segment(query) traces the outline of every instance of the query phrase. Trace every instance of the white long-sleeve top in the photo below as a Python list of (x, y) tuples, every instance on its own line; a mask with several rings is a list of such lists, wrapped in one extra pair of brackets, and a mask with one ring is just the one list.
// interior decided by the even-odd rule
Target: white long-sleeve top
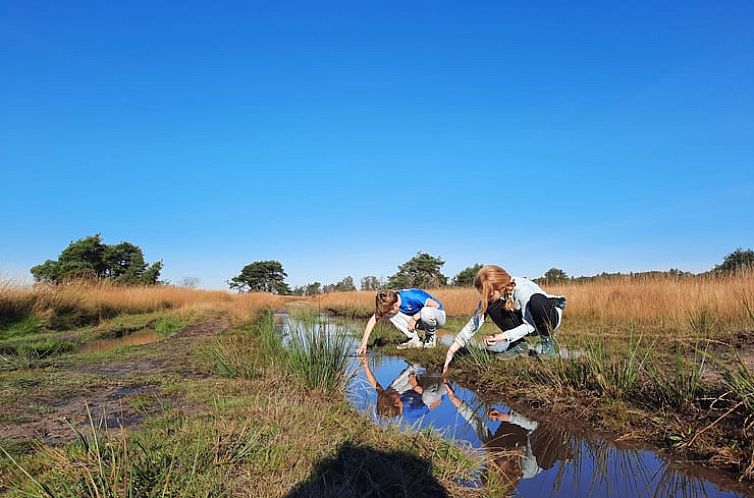
[[(523, 323), (513, 329), (506, 331), (506, 335), (509, 341), (513, 342), (535, 331), (534, 321), (529, 312), (527, 306), (531, 298), (535, 294), (542, 294), (548, 297), (563, 297), (548, 294), (541, 287), (531, 280), (521, 277), (512, 277), (512, 281), (516, 284), (513, 291), (514, 310), (522, 310)], [(484, 323), (485, 317), (481, 312), (481, 301), (471, 318), (456, 336), (455, 342), (460, 347), (465, 347), (468, 342), (478, 331)], [(559, 315), (559, 320), (558, 327), (562, 319), (562, 309), (556, 308)]]

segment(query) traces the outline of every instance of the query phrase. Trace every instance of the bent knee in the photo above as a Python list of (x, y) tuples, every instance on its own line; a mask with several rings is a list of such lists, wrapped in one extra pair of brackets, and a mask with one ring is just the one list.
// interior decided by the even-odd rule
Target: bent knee
[(422, 322), (434, 324), (436, 323), (436, 317), (432, 307), (425, 307), (420, 310), (420, 318)]

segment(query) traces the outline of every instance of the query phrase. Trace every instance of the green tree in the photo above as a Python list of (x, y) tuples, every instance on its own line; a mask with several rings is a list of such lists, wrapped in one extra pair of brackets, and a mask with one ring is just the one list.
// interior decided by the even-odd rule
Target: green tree
[(544, 274), (543, 279), (545, 282), (554, 283), (558, 282), (562, 282), (568, 279), (568, 275), (563, 270), (556, 268), (551, 268)]
[(379, 279), (375, 276), (366, 276), (361, 279), (360, 287), (362, 291), (375, 291), (380, 290), (383, 286)]
[(36, 281), (40, 282), (57, 283), (64, 281), (87, 279), (111, 280), (117, 283), (128, 284), (155, 284), (159, 282), (159, 276), (163, 266), (161, 260), (150, 265), (145, 262), (141, 248), (129, 242), (123, 242), (113, 245), (103, 244), (100, 234), (96, 234), (72, 242), (60, 254), (57, 260), (48, 260), (30, 270)]
[(287, 283), (284, 281), (287, 276), (280, 262), (273, 260), (257, 261), (247, 265), (242, 269), (240, 274), (229, 281), (229, 285), (231, 289), (235, 289), (241, 292), (250, 292), (255, 291), (264, 292), (268, 292), (276, 294), (290, 294), (291, 291)]
[(388, 286), (392, 288), (405, 288), (412, 287), (429, 288), (438, 287), (447, 283), (447, 277), (441, 273), (441, 268), (445, 262), (439, 257), (435, 257), (423, 252), (418, 252), (418, 254), (405, 263), (399, 266), (398, 271), (395, 275), (389, 277)]
[(470, 287), (474, 286), (476, 276), (479, 271), (483, 266), (482, 264), (475, 264), (475, 265), (468, 267), (464, 269), (455, 276), (452, 281), (452, 285), (462, 287)]
[(352, 276), (347, 276), (339, 282), (335, 284), (335, 290), (339, 292), (345, 292), (356, 291), (356, 288), (354, 284)]
[(322, 293), (322, 286), (320, 282), (314, 282), (310, 283), (305, 286), (303, 294), (307, 296), (313, 295), (317, 295)]
[(754, 251), (750, 249), (745, 250), (738, 248), (734, 251), (726, 256), (721, 264), (717, 265), (713, 268), (713, 272), (720, 273), (729, 273), (741, 270), (750, 269), (754, 268)]

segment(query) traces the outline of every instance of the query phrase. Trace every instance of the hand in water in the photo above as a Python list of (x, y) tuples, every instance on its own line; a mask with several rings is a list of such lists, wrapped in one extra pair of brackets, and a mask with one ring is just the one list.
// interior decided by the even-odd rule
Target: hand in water
[(367, 345), (365, 344), (361, 344), (357, 350), (356, 353), (358, 356), (365, 356), (367, 351)]

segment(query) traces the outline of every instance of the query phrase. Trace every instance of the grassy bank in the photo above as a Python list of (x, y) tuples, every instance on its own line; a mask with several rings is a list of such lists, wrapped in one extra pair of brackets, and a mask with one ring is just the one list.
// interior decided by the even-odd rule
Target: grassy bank
[[(596, 429), (609, 431), (619, 441), (647, 443), (675, 454), (725, 471), (740, 479), (751, 481), (754, 476), (754, 327), (733, 333), (718, 333), (719, 339), (709, 339), (712, 334), (699, 332), (690, 322), (685, 330), (688, 336), (674, 337), (636, 326), (619, 335), (600, 334), (599, 327), (583, 333), (583, 324), (566, 324), (558, 335), (563, 357), (540, 360), (532, 357), (501, 358), (490, 354), (475, 345), (458, 353), (451, 368), (450, 378), (479, 392), (486, 401), (524, 405), (541, 413), (579, 420)], [(441, 369), (444, 360), (445, 348), (399, 352), (394, 349), (396, 339), (388, 332), (384, 343), (376, 349), (404, 355), (410, 360), (420, 362), (430, 369)]]
[[(720, 277), (610, 279), (548, 287), (547, 291), (568, 296), (568, 307), (557, 339), (568, 357), (541, 361), (526, 357), (503, 361), (475, 346), (458, 353), (450, 373), (452, 379), (481, 392), (488, 401), (506, 401), (525, 405), (545, 413), (555, 413), (570, 419), (575, 417), (599, 429), (607, 430), (623, 441), (638, 441), (652, 444), (686, 458), (697, 460), (747, 480), (754, 479), (754, 307), (754, 272)], [(445, 349), (397, 352), (394, 346), (403, 337), (386, 324), (375, 329), (369, 348), (403, 355), (439, 371), (444, 360)], [(450, 317), (444, 330), (458, 332), (479, 298), (474, 290), (439, 289), (432, 292), (445, 303)], [(358, 316), (371, 315), (372, 293), (331, 294), (312, 299), (312, 306)], [(496, 332), (495, 326), (488, 323), (478, 336)]]
[[(224, 313), (194, 314), (191, 323), (156, 344), (123, 348), (104, 353), (65, 352), (57, 363), (0, 372), (0, 402), (17, 407), (12, 416), (1, 419), (0, 494), (7, 496), (85, 497), (90, 496), (396, 496), (475, 496), (487, 492), (461, 490), (453, 478), (469, 476), (481, 463), (479, 455), (461, 451), (431, 433), (403, 434), (390, 427), (375, 427), (348, 405), (342, 389), (345, 364), (339, 344), (324, 342), (316, 327), (302, 331), (301, 342), (284, 348), (268, 314), (249, 325), (223, 319)], [(13, 435), (14, 428), (39, 425), (64, 416), (71, 422), (53, 431), (56, 437)], [(120, 320), (157, 324), (162, 323), (149, 313), (119, 316)], [(83, 334), (87, 328), (68, 331)]]

